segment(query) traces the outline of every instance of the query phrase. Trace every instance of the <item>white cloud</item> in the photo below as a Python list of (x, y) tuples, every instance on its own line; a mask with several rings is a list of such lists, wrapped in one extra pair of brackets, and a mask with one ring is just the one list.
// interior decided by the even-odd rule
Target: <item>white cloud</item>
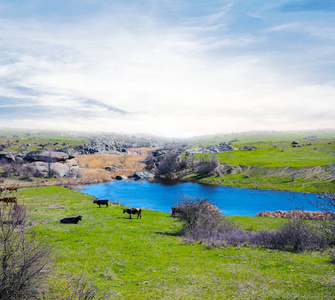
[[(21, 116), (12, 116), (17, 127), (33, 127), (101, 131), (142, 132), (175, 136), (182, 136), (208, 133), (266, 129), (287, 129), (333, 127), (334, 117), (321, 118), (324, 112), (335, 109), (334, 99), (335, 89), (331, 84), (312, 84), (300, 79), (299, 71), (287, 73), (284, 66), (280, 67), (272, 63), (276, 58), (272, 53), (248, 52), (237, 54), (233, 52), (259, 43), (259, 36), (229, 32), (226, 26), (227, 7), (217, 14), (190, 20), (178, 25), (167, 25), (149, 14), (139, 14), (125, 9), (78, 18), (74, 22), (63, 24), (49, 22), (45, 23), (28, 20), (24, 24), (3, 19), (0, 23), (0, 28), (3, 33), (1, 41), (0, 80), (4, 85), (0, 90), (0, 96), (30, 100), (31, 104), (19, 102), (17, 106), (38, 105), (50, 110), (50, 114), (32, 118)], [(273, 26), (268, 32), (288, 30), (292, 24)], [(127, 115), (111, 111), (108, 107), (131, 113)], [(52, 108), (58, 112), (63, 110), (65, 114), (55, 115), (51, 113)], [(2, 120), (0, 126), (9, 126), (8, 121)], [(10, 86), (27, 88), (22, 90)], [(91, 104), (86, 99), (93, 99)], [(209, 36), (204, 35), (211, 31)]]

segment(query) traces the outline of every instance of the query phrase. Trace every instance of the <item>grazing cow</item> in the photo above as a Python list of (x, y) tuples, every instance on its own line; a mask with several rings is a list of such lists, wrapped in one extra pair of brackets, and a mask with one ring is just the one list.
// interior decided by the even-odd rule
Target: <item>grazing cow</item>
[(127, 209), (123, 209), (123, 213), (128, 213), (130, 217), (131, 220), (131, 214), (136, 214), (138, 215), (137, 219), (140, 218), (141, 220), (141, 209), (133, 208), (129, 208)]
[(106, 205), (106, 209), (108, 206), (108, 201), (110, 200), (94, 200), (93, 204), (94, 203), (95, 203), (99, 205), (99, 209), (100, 207), (100, 205)]
[(12, 187), (8, 187), (5, 189), (12, 192), (15, 191), (17, 192), (18, 187), (17, 186), (13, 186)]
[(2, 193), (5, 189), (6, 188), (0, 187), (0, 196)]
[(182, 212), (182, 208), (180, 207), (172, 207), (172, 214), (170, 215), (175, 216), (176, 213), (181, 213)]
[(9, 203), (13, 203), (17, 204), (17, 198), (15, 197), (3, 197), (5, 198), (0, 198), (0, 202), (4, 202), (8, 204)]
[(61, 219), (60, 222), (66, 224), (77, 224), (79, 220), (82, 220), (82, 216), (76, 216), (78, 217), (73, 217), (65, 218)]

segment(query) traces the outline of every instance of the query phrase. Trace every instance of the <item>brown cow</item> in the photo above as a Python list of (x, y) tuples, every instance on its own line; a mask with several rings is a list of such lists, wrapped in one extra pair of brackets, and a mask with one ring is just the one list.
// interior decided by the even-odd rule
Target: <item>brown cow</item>
[(140, 218), (141, 220), (141, 207), (140, 209), (134, 208), (130, 208), (126, 209), (123, 209), (123, 213), (128, 213), (130, 217), (131, 220), (131, 214), (136, 214), (138, 215), (137, 219)]
[(12, 192), (15, 191), (17, 192), (18, 188), (17, 186), (13, 186), (12, 187), (8, 187), (5, 189)]
[(170, 215), (175, 216), (176, 213), (181, 213), (182, 212), (182, 208), (180, 207), (174, 207), (170, 208), (172, 209), (172, 214)]
[(5, 198), (0, 198), (0, 202), (4, 202), (8, 204), (9, 203), (13, 203), (17, 204), (17, 198), (15, 197), (3, 197)]
[(2, 193), (5, 189), (6, 188), (0, 187), (0, 196)]

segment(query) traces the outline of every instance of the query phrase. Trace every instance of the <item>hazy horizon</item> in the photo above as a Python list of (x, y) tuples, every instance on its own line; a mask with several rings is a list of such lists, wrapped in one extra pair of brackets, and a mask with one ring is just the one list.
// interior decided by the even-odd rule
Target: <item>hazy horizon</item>
[(277, 1), (259, 0), (211, 0), (207, 1), (147, 0), (138, 1), (76, 0), (47, 1), (43, 0), (13, 0), (0, 4), (0, 27), (2, 34), (0, 41), (0, 127), (10, 127), (52, 130), (95, 131), (158, 135), (168, 137), (187, 137), (235, 132), (274, 130), (278, 131), (297, 130), (311, 130), (335, 128), (335, 3), (327, 0), (281, 0)]

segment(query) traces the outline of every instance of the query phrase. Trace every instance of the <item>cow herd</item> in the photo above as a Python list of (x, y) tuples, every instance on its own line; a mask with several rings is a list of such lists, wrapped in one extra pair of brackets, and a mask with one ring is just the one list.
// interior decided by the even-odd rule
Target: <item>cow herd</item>
[[(128, 209), (123, 209), (123, 214), (125, 213), (129, 214), (129, 218), (132, 219), (131, 216), (133, 215), (137, 215), (137, 219), (140, 218), (141, 220), (141, 215), (142, 211), (141, 208), (126, 208)], [(76, 216), (78, 217), (74, 217), (64, 218), (60, 220), (61, 223), (70, 224), (77, 224), (81, 219), (82, 221), (82, 216)], [(6, 195), (5, 197), (1, 198), (0, 197), (0, 202), (3, 202), (9, 204), (17, 204), (17, 197), (10, 196)], [(18, 186), (13, 186), (9, 187), (0, 187), (0, 196), (3, 192), (7, 192), (11, 193), (18, 190)], [(98, 204), (100, 209), (101, 205), (105, 205), (107, 209), (109, 200), (99, 200), (97, 199), (93, 201), (93, 204)], [(172, 210), (172, 216), (176, 215), (175, 214), (180, 212), (177, 207), (173, 207)]]
[[(131, 215), (137, 215), (137, 219), (140, 218), (141, 220), (141, 211), (143, 210), (136, 208), (129, 208), (127, 209), (123, 209), (123, 213), (127, 213), (129, 214), (129, 218), (131, 219)], [(60, 220), (60, 223), (67, 224), (77, 224), (81, 219), (82, 221), (82, 216), (78, 216), (76, 217), (72, 217), (64, 218)], [(97, 199), (93, 201), (93, 204), (98, 204), (100, 209), (101, 205), (105, 205), (107, 209), (109, 200), (99, 200)]]
[[(9, 203), (13, 203), (17, 204), (17, 197), (9, 196), (8, 197), (7, 193), (5, 194), (7, 195), (1, 198), (0, 197), (0, 202)], [(18, 189), (18, 186), (12, 186), (10, 187), (0, 187), (0, 196), (1, 194), (6, 192), (11, 193), (15, 191), (16, 193)]]

